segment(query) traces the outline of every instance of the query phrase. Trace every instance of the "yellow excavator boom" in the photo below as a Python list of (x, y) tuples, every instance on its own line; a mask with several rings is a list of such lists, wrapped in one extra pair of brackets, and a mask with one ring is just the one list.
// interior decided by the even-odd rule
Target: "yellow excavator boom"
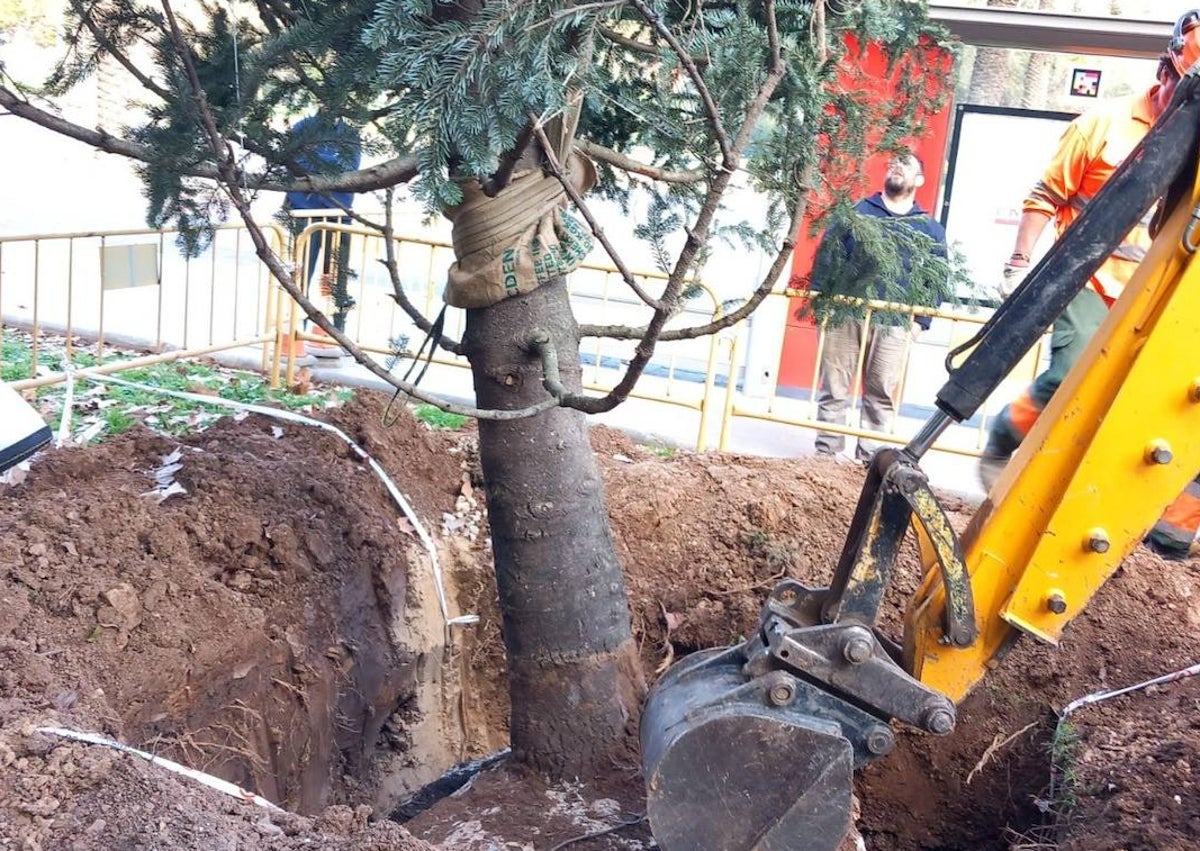
[(1200, 197), (1199, 183), (1164, 224), (1141, 266), (1074, 369), (1070, 372), (961, 539), (981, 633), (970, 647), (956, 647), (941, 640), (945, 593), (935, 564), (931, 563), (926, 581), (909, 606), (905, 663), (914, 676), (958, 702), (981, 677), (1018, 630), (1052, 644), (1141, 540), (1171, 501), (1200, 470), (1200, 260), (1186, 241)]
[[(663, 851), (834, 851), (848, 830), (853, 770), (885, 756), (896, 745), (892, 724), (898, 721), (938, 736), (955, 728), (957, 704), (1022, 633), (1053, 643), (1200, 469), (1200, 265), (1195, 254), (1200, 237), (1200, 75), (1188, 73), (1156, 124), (1062, 237), (979, 331), (961, 365), (948, 358), (948, 381), (937, 393), (938, 412), (903, 449), (882, 449), (874, 455), (830, 586), (814, 589), (789, 578), (779, 583), (765, 602), (758, 631), (742, 645), (699, 652), (674, 665), (655, 685), (643, 710), (641, 739), (650, 825)], [(918, 465), (948, 424), (972, 417), (1129, 232), (1161, 200), (1162, 224), (1138, 271), (963, 535), (958, 536)], [(907, 609), (903, 641), (895, 642), (877, 627), (880, 609), (909, 525), (918, 527), (928, 575)]]

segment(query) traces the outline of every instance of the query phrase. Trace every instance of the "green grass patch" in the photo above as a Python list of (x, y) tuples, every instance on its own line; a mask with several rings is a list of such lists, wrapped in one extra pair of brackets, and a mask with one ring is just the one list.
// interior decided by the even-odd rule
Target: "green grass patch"
[(1052, 802), (1060, 816), (1073, 810), (1077, 804), (1077, 792), (1079, 787), (1078, 760), (1082, 739), (1079, 729), (1068, 720), (1062, 720), (1056, 728), (1050, 744), (1050, 750), (1052, 770)]
[(106, 424), (105, 433), (109, 435), (118, 435), (131, 428), (137, 421), (133, 415), (122, 409), (114, 407), (104, 410), (104, 419)]
[(32, 377), (32, 352), (30, 346), (11, 332), (6, 330), (0, 338), (0, 380), (10, 382)]
[[(221, 369), (191, 361), (159, 364), (121, 372), (116, 377), (150, 387), (198, 395), (209, 395), (243, 404), (275, 407), (293, 411), (306, 411), (341, 404), (353, 395), (352, 390), (319, 388), (309, 393), (297, 394), (282, 388), (271, 388), (267, 380), (254, 373)], [(122, 410), (146, 411), (146, 423), (157, 430), (172, 434), (179, 434), (195, 431), (217, 417), (231, 414), (231, 410), (224, 406), (166, 396), (146, 389), (110, 383), (104, 398), (117, 401)]]
[[(33, 351), (27, 335), (10, 329), (5, 329), (0, 336), (0, 381), (13, 382), (35, 377), (33, 366)], [(54, 372), (61, 372), (66, 368), (67, 362), (66, 352), (61, 346), (51, 345), (41, 345), (38, 351), (38, 365)], [(100, 361), (93, 353), (77, 349), (72, 352), (71, 362), (77, 369), (97, 365)], [(119, 360), (124, 356), (113, 353), (104, 361)]]
[(416, 418), (433, 428), (447, 430), (461, 430), (466, 424), (469, 417), (444, 411), (432, 405), (423, 404), (417, 406), (414, 411)]
[[(281, 388), (271, 389), (267, 380), (256, 373), (226, 369), (199, 362), (173, 361), (122, 371), (111, 377), (147, 386), (143, 388), (89, 379), (76, 380), (72, 430), (78, 436), (102, 421), (105, 427), (92, 440), (122, 433), (140, 422), (159, 432), (176, 435), (198, 431), (234, 411), (225, 406), (175, 398), (154, 391), (159, 389), (220, 398), (241, 403), (305, 412), (342, 404), (353, 396), (353, 391), (345, 388), (319, 387), (300, 395)], [(7, 381), (31, 377), (32, 349), (26, 333), (4, 331), (0, 353), (0, 377)], [(65, 397), (65, 387), (61, 384), (40, 388), (37, 401), (48, 424), (57, 430)], [(53, 371), (63, 371), (67, 360), (64, 347), (52, 343), (39, 347), (38, 363)], [(88, 351), (75, 349), (70, 360), (78, 368), (96, 365), (100, 360)], [(131, 358), (127, 353), (112, 351), (104, 357), (104, 363)], [(93, 392), (99, 382), (106, 387), (102, 395)]]

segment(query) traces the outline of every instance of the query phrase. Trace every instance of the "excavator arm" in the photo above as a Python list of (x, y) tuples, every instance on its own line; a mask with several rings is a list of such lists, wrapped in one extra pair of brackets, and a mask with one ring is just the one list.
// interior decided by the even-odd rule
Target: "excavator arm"
[(910, 605), (906, 627), (905, 667), (924, 682), (958, 702), (982, 676), (1018, 630), (1052, 644), (1147, 533), (1168, 504), (1200, 470), (1200, 358), (1195, 347), (1200, 337), (1200, 263), (1188, 244), (1194, 237), (1197, 196), (1176, 208), (1161, 229), (1146, 258), (1074, 370), (1070, 373), (961, 539), (980, 628), (979, 639), (966, 647), (943, 643), (941, 624), (947, 596), (935, 573), (930, 575)]
[[(741, 645), (694, 654), (670, 669), (652, 690), (643, 713), (641, 735), (650, 825), (664, 851), (833, 851), (848, 831), (852, 771), (892, 750), (894, 719), (940, 736), (953, 732), (956, 706), (1021, 633), (1052, 643), (1145, 535), (1165, 507), (1200, 470), (1200, 264), (1200, 187), (1196, 168), (1200, 130), (1200, 78), (1189, 74), (1152, 130), (1080, 217), (978, 334), (974, 347), (937, 395), (938, 412), (906, 447), (876, 453), (829, 588), (813, 588), (785, 579), (768, 596), (757, 634)], [(1127, 234), (1163, 198), (1155, 242), (1106, 321), (962, 536), (957, 537), (918, 464), (947, 425), (971, 417)], [(877, 618), (898, 552), (910, 526), (918, 527), (928, 575), (908, 606), (903, 640), (895, 643), (877, 629)]]

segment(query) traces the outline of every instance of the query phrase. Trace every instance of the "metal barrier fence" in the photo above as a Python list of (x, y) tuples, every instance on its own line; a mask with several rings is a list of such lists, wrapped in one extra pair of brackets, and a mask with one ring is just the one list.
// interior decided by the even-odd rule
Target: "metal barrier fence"
[[(818, 416), (820, 378), (825, 355), (827, 328), (823, 324), (817, 331), (817, 342), (808, 398), (798, 403), (774, 394), (758, 405), (740, 393), (727, 392), (722, 415), (718, 449), (728, 450), (732, 425), (737, 418), (771, 422), (883, 443), (904, 445), (920, 423), (911, 422), (908, 430), (900, 430), (901, 417), (894, 416), (886, 433), (843, 423), (821, 422)], [(906, 336), (900, 375), (895, 395), (898, 413), (909, 394), (915, 348), (930, 349), (922, 359), (923, 397), (918, 404), (927, 405), (948, 375), (944, 365), (946, 354), (969, 341), (988, 319), (987, 315), (871, 300), (864, 302), (863, 323), (869, 325), (875, 312), (908, 314), (910, 326), (918, 316), (937, 320), (940, 341), (919, 342), (911, 335)], [(995, 401), (1012, 398), (1039, 373), (1046, 359), (1048, 338), (1044, 336), (1011, 372), (999, 389), (975, 417), (974, 439), (970, 444), (943, 439), (934, 445), (936, 449), (953, 454), (979, 457), (986, 442), (988, 418), (1003, 402)], [(850, 399), (859, 401), (846, 412), (851, 422), (859, 418), (865, 362), (868, 356), (868, 337), (864, 333), (854, 368)], [(734, 388), (742, 335), (738, 335), (730, 358), (727, 387)], [(771, 294), (769, 298), (809, 297), (816, 294), (798, 289)], [(969, 351), (965, 350), (958, 357), (959, 363)]]
[[(136, 230), (0, 237), (0, 316), (33, 329), (33, 375), (14, 384), (19, 390), (63, 381), (64, 372), (37, 375), (39, 332), (50, 328), (65, 334), (69, 359), (73, 334), (78, 330), (98, 339), (100, 355), (107, 339), (148, 348), (157, 354), (89, 367), (79, 371), (105, 373), (247, 346), (261, 346), (261, 366), (276, 387), (283, 377), (289, 386), (295, 381), (297, 341), (328, 346), (329, 338), (305, 332), (298, 305), (272, 279), (255, 254), (243, 227), (221, 227), (209, 248), (198, 258), (186, 259), (165, 244), (174, 231)], [(719, 416), (718, 448), (727, 449), (737, 420), (754, 420), (899, 444), (906, 442), (912, 418), (883, 432), (817, 420), (817, 393), (826, 335), (819, 330), (808, 399), (777, 394), (752, 399), (741, 385), (747, 323), (706, 338), (658, 343), (654, 359), (631, 395), (697, 412), (697, 451), (707, 448), (710, 420)], [(364, 350), (404, 361), (425, 336), (393, 298), (393, 285), (385, 264), (385, 242), (380, 231), (343, 223), (339, 211), (304, 211), (310, 222), (291, 237), (279, 225), (264, 226), (276, 253), (293, 258), (297, 286), (309, 291), (327, 272), (331, 285), (341, 279), (354, 303), (339, 319), (349, 337)], [(870, 301), (866, 308), (935, 318), (934, 331), (906, 344), (897, 400), (926, 404), (944, 377), (944, 353), (970, 338), (987, 316)], [(568, 284), (575, 316), (592, 325), (642, 326), (649, 309), (629, 293), (616, 269), (587, 263), (571, 275)], [(430, 319), (436, 315), (453, 250), (448, 241), (406, 236), (394, 238), (394, 251), (405, 296)], [(605, 393), (622, 378), (637, 342), (591, 336), (581, 344), (584, 388)], [(704, 324), (722, 315), (722, 305), (711, 288), (696, 282), (692, 297), (667, 326), (673, 328)], [(1013, 373), (998, 396), (1012, 397), (1034, 376), (1044, 356), (1040, 346)], [(977, 456), (985, 441), (986, 409), (978, 418), (974, 440), (942, 441), (939, 450)], [(449, 310), (445, 334), (460, 339), (466, 322), (464, 311)], [(666, 281), (664, 273), (636, 272), (641, 285), (652, 292)], [(433, 363), (469, 371), (466, 359), (439, 351)], [(331, 308), (328, 286), (325, 294), (311, 293), (320, 307)], [(860, 377), (867, 352), (862, 345), (855, 374)], [(774, 292), (769, 299), (784, 299), (804, 292)], [(922, 377), (916, 392), (910, 392), (914, 372)], [(859, 378), (850, 396), (860, 397)]]
[[(682, 406), (699, 412), (695, 449), (707, 449), (710, 418), (719, 415), (718, 449), (729, 449), (733, 424), (739, 419), (756, 420), (897, 444), (909, 439), (897, 417), (886, 432), (817, 420), (817, 392), (825, 350), (825, 329), (820, 329), (808, 400), (800, 404), (779, 394), (755, 401), (740, 390), (746, 327), (744, 322), (728, 332), (697, 340), (659, 343), (648, 374), (640, 380), (632, 397)], [(379, 231), (340, 223), (338, 211), (305, 211), (312, 221), (298, 234), (294, 254), (300, 287), (324, 269), (345, 276), (356, 305), (344, 317), (347, 335), (368, 352), (395, 356), (398, 335), (415, 344), (424, 337), (391, 296), (392, 285), (384, 265), (384, 241)], [(908, 398), (914, 361), (919, 361), (923, 385), (914, 393), (920, 405), (927, 404), (946, 375), (942, 362), (947, 351), (969, 339), (987, 319), (986, 315), (868, 301), (866, 321), (874, 311), (885, 310), (936, 319), (934, 339), (907, 342), (896, 399)], [(615, 268), (601, 265), (584, 265), (570, 276), (569, 288), (576, 316), (592, 325), (645, 325), (649, 310), (628, 292)], [(440, 309), (442, 288), (454, 252), (449, 241), (397, 235), (395, 253), (406, 296), (431, 320)], [(593, 337), (581, 344), (586, 389), (605, 393), (618, 382), (637, 342)], [(705, 323), (722, 314), (721, 303), (710, 287), (697, 283), (697, 296), (667, 327), (677, 327)], [(959, 455), (978, 456), (986, 440), (986, 421), (993, 404), (976, 417), (973, 441), (964, 442), (952, 432), (936, 448)], [(1044, 340), (1011, 374), (997, 397), (1015, 396), (1036, 374), (1043, 359)], [(284, 332), (319, 345), (327, 339), (301, 331), (297, 323), (297, 307), (291, 304)], [(651, 293), (667, 281), (664, 273), (639, 271), (635, 276)], [(450, 309), (445, 334), (461, 339), (465, 313)], [(466, 359), (441, 353), (432, 362), (469, 369)], [(861, 377), (867, 352), (865, 342), (860, 348), (855, 374)], [(798, 291), (772, 293), (772, 300), (806, 294)], [(850, 396), (861, 397), (861, 378), (857, 380)], [(293, 380), (290, 362), (287, 383)]]
[[(392, 357), (418, 347), (424, 335), (393, 298), (393, 284), (385, 265), (386, 246), (381, 232), (328, 219), (341, 219), (338, 211), (304, 211), (312, 221), (296, 235), (294, 253), (297, 285), (332, 315), (334, 307), (330, 290), (340, 276), (354, 304), (341, 319), (347, 336), (365, 351)], [(735, 345), (728, 336), (715, 336), (705, 339), (658, 343), (654, 359), (631, 395), (697, 411), (700, 419), (697, 449), (703, 450), (716, 386)], [(646, 305), (629, 295), (616, 268), (585, 263), (569, 277), (568, 286), (574, 314), (592, 325), (643, 325), (648, 317)], [(449, 242), (419, 237), (396, 236), (394, 252), (405, 295), (431, 321), (442, 307), (442, 290), (454, 250)], [(619, 382), (638, 342), (592, 336), (581, 344), (584, 389), (605, 393)], [(694, 281), (693, 296), (669, 322), (667, 329), (709, 322), (721, 314), (721, 304), (710, 288)], [(320, 346), (329, 344), (329, 338), (304, 331), (299, 307), (291, 301), (280, 313), (282, 338), (296, 338)], [(460, 340), (465, 327), (465, 311), (449, 309), (444, 334)], [(286, 358), (286, 365), (277, 358), (271, 366), (272, 380), (293, 383), (296, 358)], [(637, 271), (633, 275), (644, 288), (663, 287), (668, 276), (658, 271)], [(467, 359), (438, 350), (433, 363), (469, 370)], [(285, 339), (276, 351), (285, 354), (294, 350)]]
[[(40, 374), (39, 348), (43, 332), (53, 331), (65, 335), (67, 360), (71, 359), (77, 333), (97, 340), (96, 357), (103, 362), (105, 346), (111, 342), (149, 349), (156, 354), (89, 366), (77, 372), (102, 374), (253, 345), (262, 346), (262, 368), (268, 367), (268, 346), (275, 338), (277, 287), (256, 255), (243, 226), (218, 227), (212, 242), (200, 256), (189, 259), (166, 244), (178, 232), (148, 229), (0, 236), (0, 318), (32, 330), (31, 375), (12, 384), (22, 390), (65, 381), (65, 371)], [(277, 251), (284, 251), (287, 236), (277, 225), (262, 228)]]

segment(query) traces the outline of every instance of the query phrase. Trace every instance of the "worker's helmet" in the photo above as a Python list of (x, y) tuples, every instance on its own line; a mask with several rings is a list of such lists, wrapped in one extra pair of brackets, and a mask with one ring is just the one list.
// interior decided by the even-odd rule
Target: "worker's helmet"
[(1177, 19), (1167, 51), (1175, 70), (1182, 76), (1200, 59), (1200, 9), (1194, 9), (1186, 12)]

